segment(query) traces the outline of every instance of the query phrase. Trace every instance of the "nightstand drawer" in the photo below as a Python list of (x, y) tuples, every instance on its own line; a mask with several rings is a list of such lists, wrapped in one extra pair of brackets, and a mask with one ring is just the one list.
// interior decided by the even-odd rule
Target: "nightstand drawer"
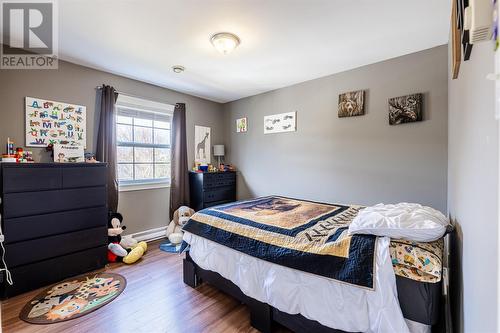
[(234, 187), (221, 187), (223, 188), (218, 188), (214, 190), (209, 190), (204, 191), (204, 201), (207, 202), (221, 201), (225, 200), (234, 201), (235, 199), (235, 194)]
[(203, 182), (203, 186), (205, 189), (208, 188), (227, 186), (231, 186), (235, 184), (236, 182), (236, 177), (235, 173), (231, 172), (227, 172), (229, 173), (217, 173), (211, 174), (205, 177)]
[(225, 172), (203, 173), (190, 172), (189, 176), (190, 184), (190, 206), (196, 211), (212, 206), (216, 204), (231, 202), (236, 200), (236, 172)]

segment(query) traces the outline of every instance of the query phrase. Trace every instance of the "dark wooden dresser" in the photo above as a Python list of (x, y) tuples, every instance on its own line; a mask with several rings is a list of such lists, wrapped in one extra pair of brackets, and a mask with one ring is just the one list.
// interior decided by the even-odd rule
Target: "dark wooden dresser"
[(209, 207), (235, 201), (236, 199), (236, 172), (226, 172), (202, 173), (190, 172), (189, 181), (190, 179), (190, 206), (196, 211)]
[(68, 277), (103, 267), (107, 261), (107, 198), (106, 191), (107, 167), (105, 163), (87, 164), (83, 163), (73, 164), (60, 164), (54, 163), (28, 164), (0, 163), (1, 226), (4, 234), (5, 258), (14, 283), (11, 287), (3, 278), (0, 296), (5, 298), (62, 280)]

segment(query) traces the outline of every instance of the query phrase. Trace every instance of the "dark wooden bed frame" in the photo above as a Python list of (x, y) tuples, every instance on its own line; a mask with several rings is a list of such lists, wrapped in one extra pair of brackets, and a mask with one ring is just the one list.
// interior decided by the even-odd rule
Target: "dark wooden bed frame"
[[(273, 323), (278, 323), (294, 332), (334, 333), (346, 333), (343, 331), (334, 329), (324, 326), (316, 321), (308, 319), (299, 314), (293, 315), (283, 312), (267, 304), (245, 295), (238, 286), (223, 277), (218, 273), (200, 268), (192, 259), (187, 250), (185, 259), (183, 259), (183, 277), (184, 283), (194, 288), (205, 282), (215, 287), (221, 291), (237, 299), (244, 304), (248, 306), (251, 316), (251, 325), (262, 333), (272, 333)], [(440, 317), (440, 322), (432, 328), (432, 332), (451, 332), (449, 323), (448, 325), (449, 314), (445, 312), (445, 308), (449, 308), (449, 299), (445, 298), (444, 302), (445, 306)]]

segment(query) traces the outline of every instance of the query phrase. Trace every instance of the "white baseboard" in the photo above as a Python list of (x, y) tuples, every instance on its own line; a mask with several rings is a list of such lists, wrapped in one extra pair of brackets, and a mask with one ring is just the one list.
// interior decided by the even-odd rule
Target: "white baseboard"
[(165, 226), (166, 227), (161, 227), (147, 230), (132, 234), (124, 236), (122, 237), (131, 236), (138, 241), (145, 241), (147, 242), (163, 238), (167, 237), (166, 236), (166, 231), (167, 227)]

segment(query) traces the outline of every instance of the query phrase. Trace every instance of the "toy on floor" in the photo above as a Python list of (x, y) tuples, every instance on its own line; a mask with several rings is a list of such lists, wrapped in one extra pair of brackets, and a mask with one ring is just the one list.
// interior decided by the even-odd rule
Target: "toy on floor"
[(108, 262), (117, 262), (121, 261), (127, 264), (133, 264), (141, 258), (147, 250), (147, 243), (143, 241), (142, 242), (138, 242), (129, 236), (122, 239), (121, 235), (126, 228), (125, 226), (121, 225), (124, 217), (119, 213), (110, 213), (108, 219)]
[(168, 226), (166, 231), (166, 235), (171, 243), (175, 245), (181, 243), (183, 238), (182, 228), (189, 220), (189, 219), (195, 212), (194, 210), (186, 206), (181, 206), (175, 211), (173, 215), (173, 219)]

